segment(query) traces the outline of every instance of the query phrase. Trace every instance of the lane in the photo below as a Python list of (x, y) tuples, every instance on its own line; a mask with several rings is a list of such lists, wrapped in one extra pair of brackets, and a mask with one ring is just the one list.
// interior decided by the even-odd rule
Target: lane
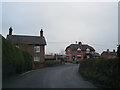
[(41, 69), (35, 70), (31, 72), (25, 74), (17, 77), (4, 83), (3, 88), (5, 87), (6, 88), (96, 88), (93, 84), (89, 82), (84, 80), (80, 75), (78, 71), (78, 69), (79, 65), (75, 64), (68, 64), (64, 65), (55, 67), (49, 67)]

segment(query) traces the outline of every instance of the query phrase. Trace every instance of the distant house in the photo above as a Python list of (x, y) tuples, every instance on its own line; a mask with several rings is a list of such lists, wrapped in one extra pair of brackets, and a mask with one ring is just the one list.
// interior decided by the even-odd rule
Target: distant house
[(83, 45), (80, 41), (78, 44), (72, 44), (67, 47), (66, 46), (65, 52), (66, 50), (66, 58), (64, 58), (68, 61), (74, 61), (83, 60), (85, 58), (91, 58), (92, 54), (96, 53), (95, 52), (95, 49), (92, 47), (88, 45), (84, 44)]
[(39, 60), (44, 61), (45, 55), (45, 49), (46, 41), (43, 35), (43, 31), (41, 28), (40, 35), (41, 36), (34, 36), (20, 35), (12, 35), (12, 32), (13, 30), (10, 26), (9, 30), (9, 34), (7, 36), (7, 40), (16, 45), (17, 48), (20, 48), (26, 51), (32, 55), (34, 61), (41, 61)]
[(53, 55), (45, 55), (45, 60), (64, 60), (64, 55), (60, 55), (57, 54)]
[(101, 53), (101, 57), (111, 59), (113, 59), (117, 57), (117, 54), (115, 50), (113, 48), (113, 51), (109, 51), (109, 49), (106, 50), (108, 51), (104, 51)]
[(50, 55), (45, 55), (45, 60), (56, 60), (55, 57), (56, 56)]

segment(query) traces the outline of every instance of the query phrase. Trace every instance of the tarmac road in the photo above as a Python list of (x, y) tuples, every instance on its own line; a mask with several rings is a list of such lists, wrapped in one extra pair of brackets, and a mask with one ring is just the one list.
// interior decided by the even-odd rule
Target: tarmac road
[(48, 68), (39, 69), (26, 73), (10, 79), (6, 82), (3, 83), (3, 88), (98, 88), (93, 85), (93, 84), (89, 82), (84, 80), (80, 75), (78, 71), (78, 69), (79, 65), (77, 64), (67, 64), (63, 65), (54, 67), (46, 67)]

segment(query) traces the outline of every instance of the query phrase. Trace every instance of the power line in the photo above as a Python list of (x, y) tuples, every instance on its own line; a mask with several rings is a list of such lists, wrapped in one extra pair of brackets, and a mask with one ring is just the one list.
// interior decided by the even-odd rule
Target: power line
[(58, 44), (69, 43), (74, 43), (72, 42), (48, 42), (48, 44)]
[[(117, 45), (107, 45), (103, 44), (105, 45), (101, 44), (89, 43), (89, 44), (102, 47), (117, 47)], [(62, 44), (67, 43), (65, 44), (69, 43), (73, 44), (74, 43), (75, 45), (75, 42), (48, 42), (48, 44)]]

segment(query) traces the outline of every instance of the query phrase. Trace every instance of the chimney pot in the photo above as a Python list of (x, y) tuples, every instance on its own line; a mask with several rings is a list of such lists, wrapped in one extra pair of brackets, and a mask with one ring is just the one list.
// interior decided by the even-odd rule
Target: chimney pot
[(9, 29), (9, 35), (12, 35), (12, 32), (13, 30), (11, 26)]

